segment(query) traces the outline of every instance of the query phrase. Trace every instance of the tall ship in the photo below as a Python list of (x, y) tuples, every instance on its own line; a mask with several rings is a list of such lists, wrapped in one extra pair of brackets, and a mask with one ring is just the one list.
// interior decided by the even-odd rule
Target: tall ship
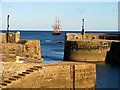
[(56, 17), (56, 22), (54, 26), (52, 26), (53, 28), (52, 34), (55, 35), (61, 35), (61, 33), (60, 28), (61, 30), (59, 22), (59, 18), (57, 19)]

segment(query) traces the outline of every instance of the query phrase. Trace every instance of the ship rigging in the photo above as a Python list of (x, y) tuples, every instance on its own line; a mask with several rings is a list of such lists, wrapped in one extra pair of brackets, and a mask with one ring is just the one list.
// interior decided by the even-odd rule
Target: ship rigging
[(56, 17), (56, 22), (54, 26), (52, 26), (53, 28), (52, 34), (55, 35), (61, 35), (61, 33), (60, 28), (61, 30), (59, 22), (59, 18), (57, 19)]

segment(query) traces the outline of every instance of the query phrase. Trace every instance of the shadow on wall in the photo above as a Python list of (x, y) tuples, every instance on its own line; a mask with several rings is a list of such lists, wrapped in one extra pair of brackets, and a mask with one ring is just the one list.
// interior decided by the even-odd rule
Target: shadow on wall
[(109, 63), (115, 63), (120, 64), (120, 54), (119, 56), (120, 52), (120, 42), (112, 42), (111, 47), (109, 52), (108, 50), (105, 61)]
[(104, 34), (106, 35), (101, 35), (100, 34), (99, 39), (103, 39), (112, 40), (120, 40), (120, 34)]

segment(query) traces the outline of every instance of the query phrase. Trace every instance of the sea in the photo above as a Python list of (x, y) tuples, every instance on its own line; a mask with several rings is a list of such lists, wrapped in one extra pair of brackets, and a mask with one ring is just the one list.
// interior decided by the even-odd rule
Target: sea
[[(64, 42), (65, 40), (65, 33), (82, 33), (79, 31), (63, 31), (61, 36), (52, 35), (52, 32), (50, 31), (36, 31), (32, 30), (34, 31), (20, 31), (20, 39), (27, 39), (40, 40), (41, 49), (41, 53), (42, 59), (43, 57), (45, 61), (63, 61), (64, 63), (63, 57), (64, 59), (64, 43), (57, 43), (55, 42), (60, 41), (64, 40), (62, 41)], [(101, 89), (109, 89), (107, 90), (111, 89), (115, 90), (116, 89), (120, 89), (120, 65), (105, 63), (107, 62), (99, 62), (95, 63), (96, 65), (96, 73), (97, 71), (96, 76), (97, 74), (96, 81), (96, 88)], [(117, 32), (102, 32), (89, 31), (89, 32), (86, 33), (119, 33)], [(3, 30), (2, 33), (7, 32)], [(17, 32), (15, 31), (10, 31), (13, 32)], [(94, 63), (93, 61), (92, 63)]]

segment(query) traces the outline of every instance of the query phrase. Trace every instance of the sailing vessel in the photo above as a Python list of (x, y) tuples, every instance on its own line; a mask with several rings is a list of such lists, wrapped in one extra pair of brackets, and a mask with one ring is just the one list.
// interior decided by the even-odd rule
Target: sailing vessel
[(61, 35), (59, 22), (59, 18), (58, 17), (58, 21), (56, 17), (56, 22), (54, 26), (52, 26), (54, 30), (53, 32), (52, 30), (52, 34), (55, 35)]

